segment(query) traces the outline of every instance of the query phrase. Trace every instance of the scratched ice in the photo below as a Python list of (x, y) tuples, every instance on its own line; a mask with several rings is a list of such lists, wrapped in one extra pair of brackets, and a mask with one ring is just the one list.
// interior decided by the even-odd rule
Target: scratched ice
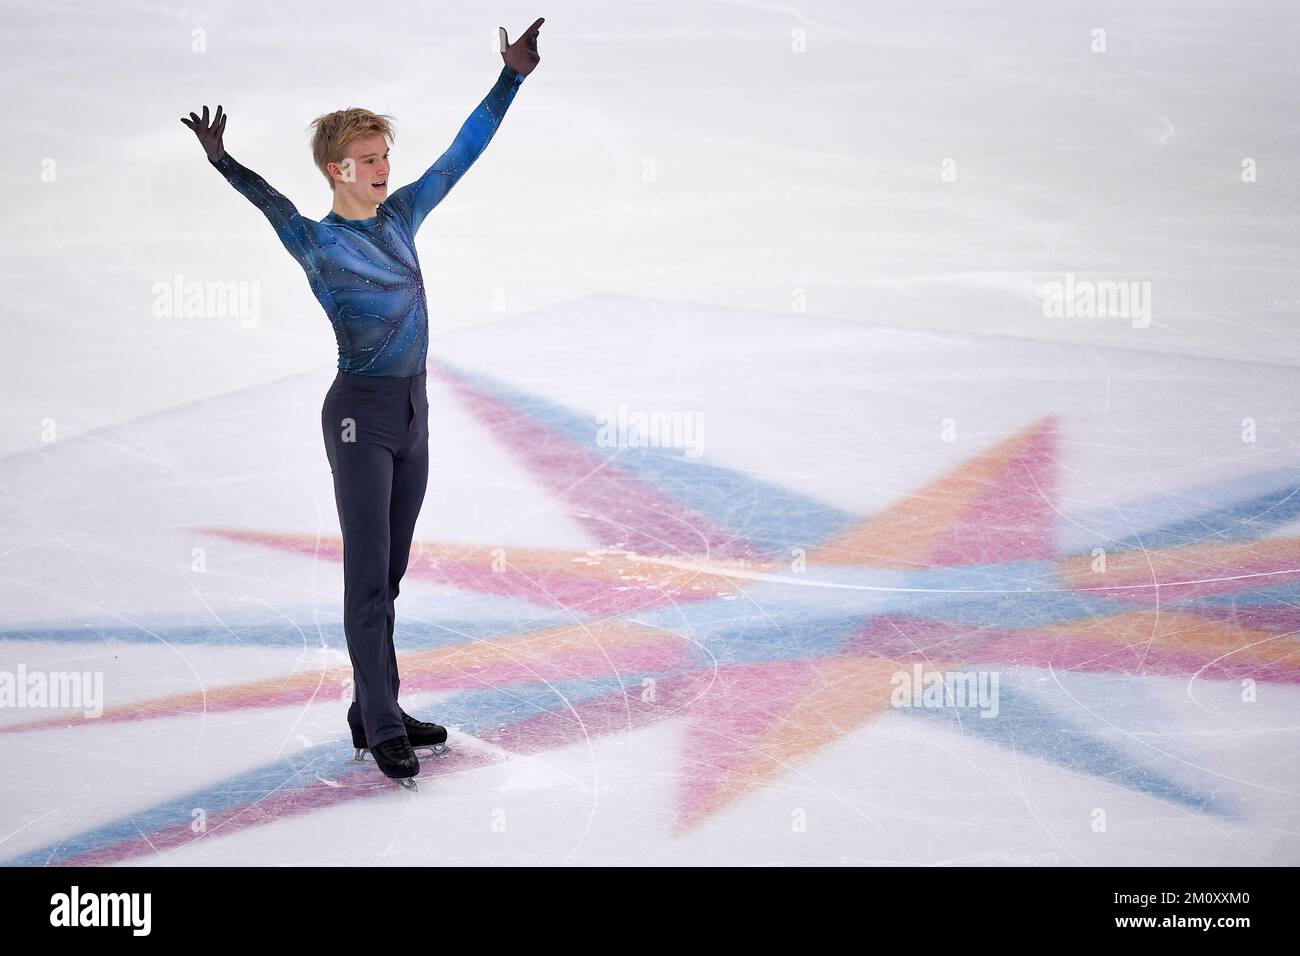
[[(230, 109), (249, 163), (295, 198), (325, 200), (284, 127), (317, 114), (344, 92), (291, 83), (259, 58), (250, 28), (213, 21), (213, 58), (142, 96), (134, 165), (64, 118), (58, 84), (34, 83), (19, 133), (59, 161), (59, 180), (14, 197), (29, 242), (3, 266), (18, 309), (1, 403), (13, 428), (0, 472), (0, 863), (527, 863), (1300, 864), (1300, 467), (1294, 182), (1279, 179), (1296, 67), (1276, 10), (1239, 20), (1171, 5), (1113, 17), (1103, 55), (1071, 18), (1008, 5), (1005, 20), (910, 4), (873, 22), (868, 57), (857, 8), (838, 2), (801, 15), (722, 4), (672, 32), (621, 17), (643, 51), (671, 35), (681, 42), (652, 102), (603, 47), (542, 62), (492, 147), (421, 241), (432, 312), (467, 327), (433, 335), (429, 370), (431, 474), (396, 617), (404, 708), (452, 728), (450, 756), (424, 760), (418, 793), (405, 793), (350, 756), (339, 529), (319, 425), (332, 339), (299, 273), (256, 213), (159, 124), (244, 62)], [(149, 320), (148, 288), (178, 271), (263, 282), (261, 323)], [(1051, 317), (1052, 281), (1083, 291), (1100, 278), (1152, 283), (1151, 315)], [(430, 150), (480, 86), (470, 54), (448, 53), (447, 92), (399, 145)], [(357, 94), (400, 112), (426, 74)], [(499, 284), (531, 304), (477, 323)], [(737, 70), (711, 28), (744, 33), (748, 60)], [(128, 54), (90, 27), (66, 38), (113, 58)], [(313, 6), (322, 50), (343, 37)], [(275, 106), (244, 91), (272, 81), (284, 90)], [(1224, 76), (1256, 77), (1243, 106)], [(528, 222), (501, 223), (529, 193)], [(808, 52), (790, 52), (793, 28), (807, 29)], [(1261, 179), (1240, 178), (1253, 150)]]
[[(419, 794), (396, 793), (371, 764), (352, 764), (343, 717), (348, 674), (340, 623), (340, 545), (327, 468), (311, 426), (328, 375), (303, 375), (6, 459), (5, 662), (35, 671), (102, 672), (104, 712), (5, 710), (6, 847), (11, 861), (531, 861), (730, 860), (1294, 862), (1300, 600), (1300, 462), (1291, 369), (982, 337), (934, 336), (829, 320), (806, 336), (782, 318), (598, 296), (541, 316), (444, 338), (431, 380), (436, 466), (397, 614), (405, 706), (453, 727), (453, 755), (425, 762)], [(617, 434), (618, 408), (698, 419), (694, 451)], [(611, 343), (601, 375), (584, 375), (583, 337)], [(266, 429), (266, 408), (287, 409), (288, 427)], [(1263, 418), (1253, 443), (1241, 441), (1241, 420)], [(1046, 390), (1025, 371), (1054, 369)]]

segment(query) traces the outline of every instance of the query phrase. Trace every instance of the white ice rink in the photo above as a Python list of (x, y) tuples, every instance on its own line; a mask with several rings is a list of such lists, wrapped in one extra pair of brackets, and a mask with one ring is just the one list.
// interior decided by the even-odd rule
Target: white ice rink
[[(1300, 864), (1300, 404), (1296, 13), (1288, 4), (1003, 4), (838, 3), (431, 7), (358, 36), (353, 7), (326, 4), (245, 4), (7, 7), (4, 49), (7, 344), (0, 413), (0, 863), (453, 863)], [(352, 104), (398, 115), (394, 182), (415, 178), (494, 81), (498, 22), (515, 33), (542, 15), (541, 66), (526, 80), (488, 151), (423, 227), (419, 243), (430, 306), (431, 478), (396, 616), (405, 709), (452, 728), (451, 755), (425, 760), (417, 794), (350, 760), (339, 528), (319, 424), (335, 343), (320, 306), (261, 214), (209, 168), (180, 115), (223, 102), (230, 151), (318, 219), (330, 205), (304, 129), (316, 114)], [(255, 309), (177, 316), (160, 308), (176, 280), (253, 289)], [(1121, 287), (1133, 295), (1125, 314), (1084, 315), (1090, 291)], [(656, 444), (599, 425), (646, 415), (668, 426)], [(73, 674), (82, 704), (56, 709), (33, 688)], [(967, 700), (931, 694), (936, 674), (973, 691)], [(1072, 290), (1070, 315), (1050, 314), (1054, 282)]]

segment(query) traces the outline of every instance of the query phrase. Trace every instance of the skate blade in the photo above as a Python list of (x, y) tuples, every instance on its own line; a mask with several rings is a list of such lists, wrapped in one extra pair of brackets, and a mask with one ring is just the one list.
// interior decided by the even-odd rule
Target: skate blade
[[(417, 755), (432, 756), (443, 760), (449, 755), (450, 747), (447, 743), (438, 745), (429, 745), (413, 746), (413, 750)], [(356, 748), (352, 760), (356, 762), (365, 762), (366, 758), (370, 753), (369, 748)]]
[[(390, 778), (402, 788), (414, 792), (418, 792), (418, 786), (413, 778)], [(352, 759), (357, 762), (365, 762), (366, 755), (370, 753), (370, 748), (354, 748), (354, 755)]]

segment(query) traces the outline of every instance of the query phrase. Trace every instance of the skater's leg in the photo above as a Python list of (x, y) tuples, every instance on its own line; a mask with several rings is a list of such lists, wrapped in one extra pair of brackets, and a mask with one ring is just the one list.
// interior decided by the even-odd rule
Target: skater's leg
[(333, 474), (336, 500), (344, 545), (344, 629), (354, 676), (354, 695), (368, 746), (406, 733), (395, 698), (391, 692), (391, 666), (386, 628), (388, 597), (388, 561), (391, 548), (389, 522), (394, 453), (384, 439), (390, 431), (380, 426), (385, 411), (382, 397), (349, 395), (332, 390), (322, 410), (323, 435)]
[(406, 444), (394, 460), (390, 517), (390, 545), (388, 585), (387, 632), (391, 664), (392, 692), (396, 700), (400, 684), (393, 636), (395, 617), (395, 602), (400, 592), (400, 584), (408, 566), (415, 525), (426, 493), (429, 465), (427, 419), (427, 401), (424, 397), (423, 380), (413, 387)]

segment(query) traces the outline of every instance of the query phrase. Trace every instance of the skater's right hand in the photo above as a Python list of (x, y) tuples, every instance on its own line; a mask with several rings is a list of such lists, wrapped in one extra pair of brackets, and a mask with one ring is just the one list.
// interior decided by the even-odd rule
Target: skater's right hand
[(224, 155), (223, 136), (228, 114), (224, 114), (220, 103), (209, 126), (209, 108), (204, 104), (201, 118), (191, 111), (189, 119), (182, 117), (181, 122), (194, 131), (211, 162), (216, 162)]

